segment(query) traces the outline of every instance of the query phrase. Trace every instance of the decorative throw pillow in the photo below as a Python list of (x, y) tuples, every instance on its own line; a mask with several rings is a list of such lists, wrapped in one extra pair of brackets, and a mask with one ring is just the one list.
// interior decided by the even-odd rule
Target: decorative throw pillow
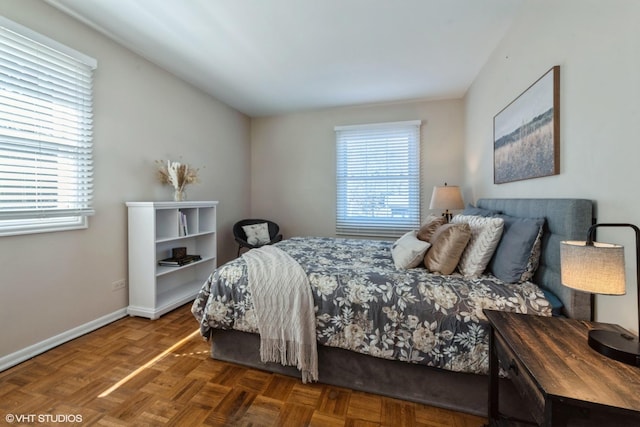
[(430, 272), (436, 272), (447, 275), (451, 274), (455, 269), (464, 250), (471, 236), (471, 230), (468, 224), (453, 224), (449, 223), (439, 227), (431, 237), (431, 248), (427, 252), (424, 259), (425, 265)]
[(242, 227), (247, 237), (247, 242), (252, 245), (262, 245), (266, 244), (270, 242), (270, 237), (267, 223), (259, 223), (257, 224), (247, 225)]
[(393, 245), (391, 251), (395, 266), (399, 269), (404, 269), (413, 268), (419, 265), (422, 261), (426, 252), (431, 245), (431, 243), (420, 240), (416, 237), (416, 231), (410, 231), (398, 239)]
[(469, 203), (466, 208), (459, 214), (464, 215), (468, 215), (488, 217), (493, 217), (499, 215), (500, 213), (499, 211), (491, 210), (477, 207)]
[(499, 215), (505, 220), (503, 235), (499, 244), (489, 265), (489, 271), (496, 277), (506, 283), (517, 283), (531, 279), (538, 266), (545, 218), (522, 218), (505, 215)]
[(468, 244), (461, 256), (458, 266), (459, 271), (466, 276), (472, 277), (480, 275), (483, 273), (490, 261), (502, 236), (504, 224), (504, 219), (500, 218), (487, 217), (463, 215), (456, 215), (451, 222), (459, 224), (464, 223), (468, 224), (471, 230), (471, 237)]
[(436, 229), (447, 223), (446, 218), (447, 217), (430, 214), (426, 219), (426, 220), (418, 231), (417, 234), (417, 238), (421, 240), (429, 243), (431, 238)]
[(538, 267), (541, 254), (542, 239), (545, 227), (541, 226), (537, 237), (535, 241), (530, 255), (527, 264), (525, 271), (522, 275), (520, 281), (522, 282), (531, 280), (536, 272)]
[(550, 291), (546, 290), (547, 289), (539, 288), (543, 293), (545, 297), (550, 303), (552, 312), (552, 316), (562, 316), (562, 309), (564, 305), (558, 297)]

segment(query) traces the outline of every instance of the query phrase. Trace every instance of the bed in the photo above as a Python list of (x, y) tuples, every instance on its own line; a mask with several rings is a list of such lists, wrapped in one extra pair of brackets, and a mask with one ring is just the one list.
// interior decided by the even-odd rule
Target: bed
[[(584, 199), (480, 199), (475, 206), (489, 217), (497, 213), (513, 218), (543, 218), (539, 263), (532, 279), (522, 283), (507, 284), (489, 274), (471, 278), (456, 274), (431, 274), (424, 268), (397, 270), (390, 258), (392, 242), (355, 239), (291, 238), (277, 245), (300, 264), (308, 275), (316, 311), (316, 332), (320, 382), (481, 415), (487, 414), (488, 326), (482, 312), (483, 307), (550, 316), (554, 307), (567, 317), (590, 320), (592, 315), (592, 297), (561, 286), (559, 276), (559, 241), (583, 239), (593, 220), (593, 203)], [(261, 362), (259, 354), (260, 341), (250, 295), (247, 291), (245, 261), (241, 257), (218, 268), (205, 283), (191, 310), (200, 322), (201, 334), (212, 342), (212, 358), (299, 377), (301, 373), (294, 367)], [(502, 393), (503, 407), (517, 407), (515, 394)], [(478, 213), (469, 210), (462, 213)]]

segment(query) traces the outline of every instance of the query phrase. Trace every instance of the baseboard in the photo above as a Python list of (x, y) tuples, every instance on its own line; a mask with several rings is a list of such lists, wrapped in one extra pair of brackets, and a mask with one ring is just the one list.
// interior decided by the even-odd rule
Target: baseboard
[(8, 355), (0, 357), (0, 372), (5, 370), (42, 353), (85, 334), (91, 332), (117, 320), (127, 316), (127, 310), (124, 308), (69, 330), (57, 335)]

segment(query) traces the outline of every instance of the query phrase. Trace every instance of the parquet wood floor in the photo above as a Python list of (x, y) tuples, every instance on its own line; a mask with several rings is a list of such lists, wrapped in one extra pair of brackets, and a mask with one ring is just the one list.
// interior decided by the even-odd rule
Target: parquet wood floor
[[(197, 325), (188, 304), (154, 321), (130, 316), (62, 345), (0, 373), (0, 425), (111, 426), (154, 426), (165, 425), (188, 426), (337, 426), (359, 427), (376, 426), (442, 426), (475, 427), (486, 423), (484, 418), (336, 387), (319, 384), (304, 385), (297, 379), (213, 360), (209, 356), (209, 345), (196, 333)], [(128, 381), (118, 384), (129, 376)]]

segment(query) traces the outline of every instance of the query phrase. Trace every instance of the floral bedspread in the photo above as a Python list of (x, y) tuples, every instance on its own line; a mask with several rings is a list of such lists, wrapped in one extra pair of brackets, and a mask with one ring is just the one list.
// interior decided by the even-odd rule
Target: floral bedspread
[[(484, 308), (551, 316), (551, 307), (540, 289), (533, 283), (506, 284), (491, 276), (469, 279), (456, 275), (445, 276), (430, 273), (424, 268), (401, 270), (395, 269), (390, 250), (393, 242), (353, 239), (315, 238), (292, 238), (276, 244), (300, 264), (307, 273), (313, 293), (317, 320), (316, 333), (319, 344), (346, 349), (382, 358), (399, 360), (462, 372), (488, 373), (489, 326), (482, 312)], [(257, 322), (247, 282), (246, 265), (241, 257), (218, 268), (204, 284), (192, 307), (192, 312), (199, 322), (202, 336), (209, 339), (212, 329), (231, 329), (258, 333)]]

